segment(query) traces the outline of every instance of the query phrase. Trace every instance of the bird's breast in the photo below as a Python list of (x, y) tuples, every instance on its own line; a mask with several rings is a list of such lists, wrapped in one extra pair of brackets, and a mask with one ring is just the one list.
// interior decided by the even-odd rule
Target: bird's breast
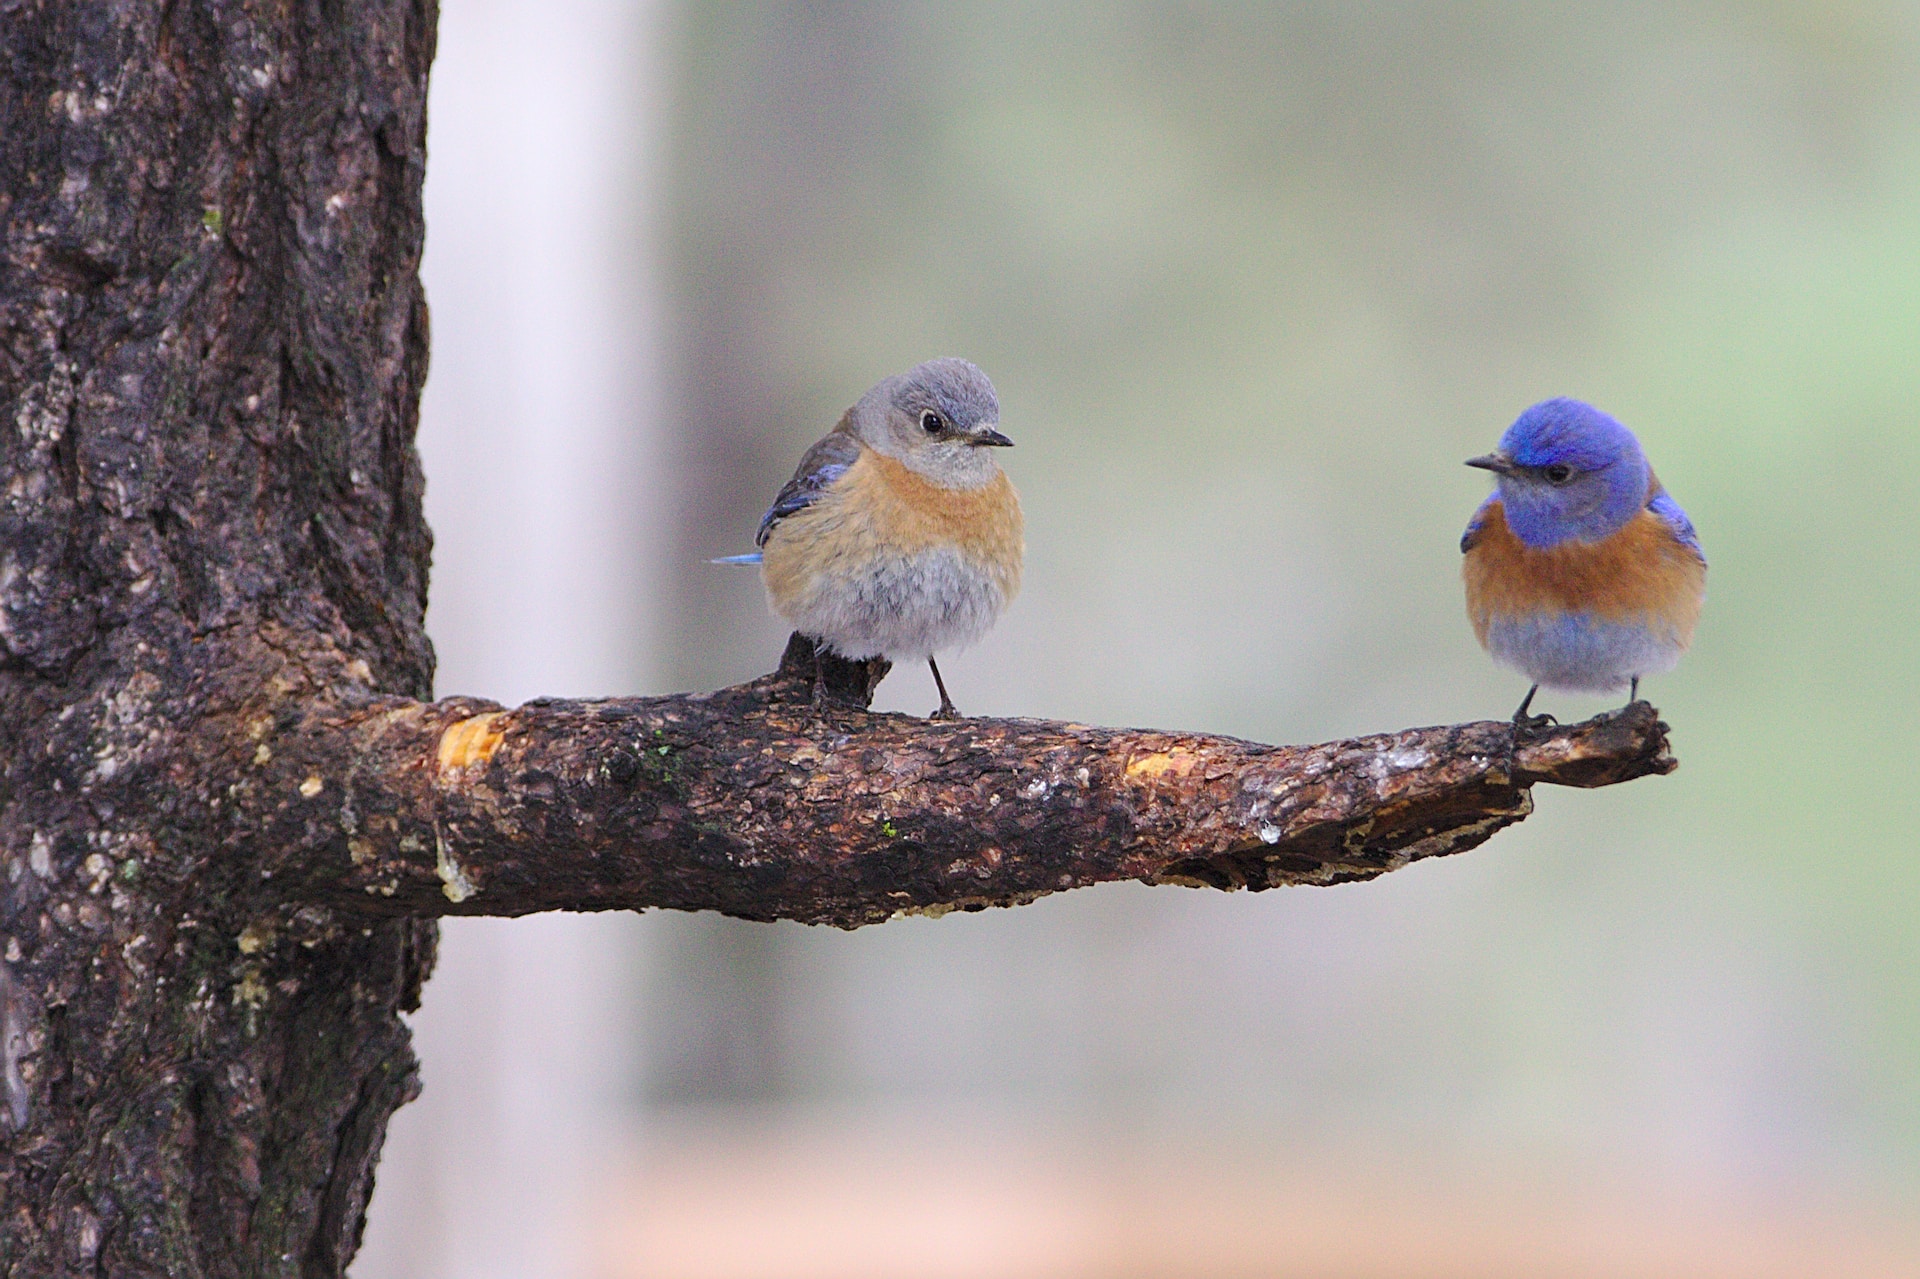
[(847, 471), (818, 501), (775, 525), (764, 551), (768, 587), (777, 599), (804, 596), (833, 578), (867, 574), (885, 565), (944, 560), (954, 556), (990, 580), (1006, 600), (1018, 591), (1023, 555), (1023, 517), (1014, 487), (1003, 471), (977, 489), (950, 489), (936, 484), (892, 459), (865, 448)]
[(1642, 621), (1672, 632), (1683, 644), (1690, 641), (1704, 595), (1705, 567), (1696, 553), (1679, 542), (1664, 519), (1645, 509), (1611, 536), (1596, 542), (1568, 542), (1549, 548), (1528, 547), (1507, 524), (1502, 506), (1496, 502), (1485, 509), (1481, 531), (1463, 559), (1463, 568), (1470, 616), (1483, 644), (1492, 620), (1558, 613), (1581, 613), (1602, 621)]
[(894, 459), (867, 449), (847, 476), (849, 502), (871, 514), (875, 534), (905, 554), (949, 547), (985, 565), (1020, 560), (1023, 552), (1023, 516), (1013, 485), (1004, 471), (997, 470), (989, 482), (974, 488), (944, 488)]

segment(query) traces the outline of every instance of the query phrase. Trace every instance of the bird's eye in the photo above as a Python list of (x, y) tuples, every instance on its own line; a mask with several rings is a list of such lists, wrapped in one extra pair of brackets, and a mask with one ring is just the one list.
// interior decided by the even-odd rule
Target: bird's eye
[(920, 425), (925, 432), (930, 435), (938, 434), (947, 426), (941, 415), (937, 412), (929, 410), (923, 412), (920, 417)]
[(1565, 485), (1573, 476), (1573, 468), (1565, 464), (1553, 464), (1543, 469), (1542, 473), (1549, 483), (1556, 486)]

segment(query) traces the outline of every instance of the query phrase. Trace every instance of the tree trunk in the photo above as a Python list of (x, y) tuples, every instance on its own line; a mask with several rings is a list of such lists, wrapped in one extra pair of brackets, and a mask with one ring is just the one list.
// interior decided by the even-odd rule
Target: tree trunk
[(437, 14), (432, 0), (181, 0), (170, 4), (16, 0), (0, 7), (0, 215), (5, 229), (0, 321), (6, 497), (0, 525), (0, 846), (6, 858), (3, 960), (12, 970), (15, 1044), (33, 1114), (0, 1154), (0, 1270), (17, 1275), (340, 1275), (356, 1245), (388, 1116), (418, 1089), (401, 1010), (413, 1007), (433, 957), (435, 925), (399, 917), (328, 927), (320, 914), (274, 911), (259, 889), (258, 848), (233, 830), (227, 778), (198, 766), (197, 742), (265, 735), (312, 698), (428, 694), (433, 660), (422, 624), (429, 550), (413, 436), (428, 341), (419, 277), (425, 92)]
[(1348, 881), (1475, 845), (1528, 812), (1532, 784), (1605, 785), (1674, 767), (1651, 706), (1532, 736), (1486, 722), (1296, 748), (1023, 720), (938, 724), (864, 709), (885, 664), (836, 662), (796, 636), (778, 673), (715, 695), (500, 707), (464, 698), (429, 703), (433, 657), (422, 627), (429, 547), (413, 433), (426, 356), (426, 311), (418, 281), (426, 76), (435, 38), (432, 0), (182, 0), (145, 6), (93, 0), (0, 0), (1, 391), (8, 428), (0, 433), (0, 758), (0, 1270), (10, 1275), (341, 1276), (355, 1249), (387, 1120), (419, 1087), (401, 1012), (417, 1006), (441, 914), (666, 906), (844, 925), (1018, 902), (1119, 877), (1228, 888)]

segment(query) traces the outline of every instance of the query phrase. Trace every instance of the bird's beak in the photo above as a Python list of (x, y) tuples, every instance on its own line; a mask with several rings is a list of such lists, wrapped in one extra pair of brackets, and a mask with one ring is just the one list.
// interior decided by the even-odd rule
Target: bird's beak
[(1465, 465), (1505, 475), (1513, 474), (1516, 468), (1511, 458), (1502, 452), (1497, 451), (1489, 454), (1467, 459)]
[(994, 447), (1012, 447), (1014, 442), (1009, 438), (995, 429), (988, 428), (977, 432), (971, 437), (971, 441), (975, 446)]

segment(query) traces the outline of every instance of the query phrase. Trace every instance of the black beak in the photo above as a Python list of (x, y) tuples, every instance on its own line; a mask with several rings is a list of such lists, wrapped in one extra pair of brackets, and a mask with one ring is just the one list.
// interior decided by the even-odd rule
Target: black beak
[(1517, 469), (1511, 459), (1500, 451), (1468, 459), (1465, 465), (1505, 475), (1513, 474)]
[(992, 447), (1012, 447), (1014, 442), (1005, 435), (994, 429), (986, 429), (974, 434), (971, 441), (975, 446)]

